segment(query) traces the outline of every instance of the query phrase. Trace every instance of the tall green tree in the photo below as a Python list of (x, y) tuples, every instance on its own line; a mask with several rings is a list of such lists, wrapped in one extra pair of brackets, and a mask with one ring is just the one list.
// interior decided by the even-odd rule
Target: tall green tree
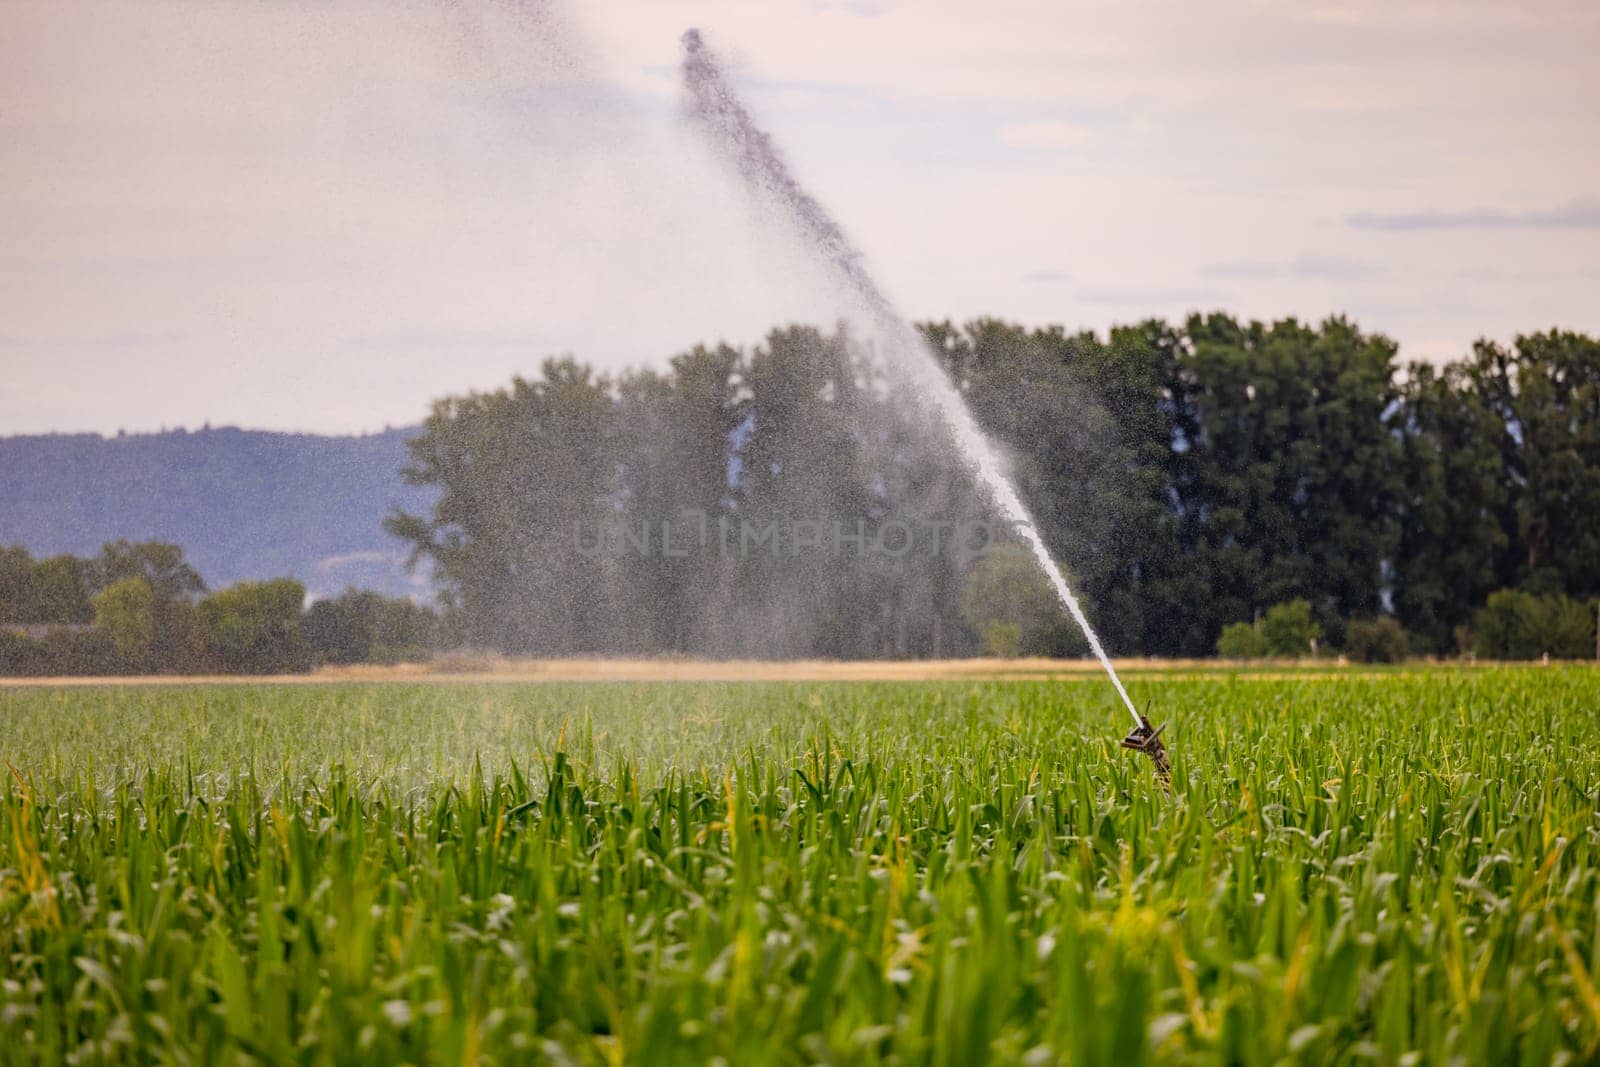
[(1458, 628), (1466, 625), (1487, 595), (1506, 581), (1503, 565), (1511, 539), (1506, 527), (1512, 490), (1502, 461), (1502, 441), (1508, 430), (1463, 365), (1412, 364), (1403, 387), (1398, 424), (1405, 487), (1394, 564), (1393, 608), (1401, 622), (1431, 652), (1452, 650)]
[(1210, 597), (1199, 573), (1185, 560), (1181, 501), (1193, 483), (1194, 443), (1200, 436), (1199, 416), (1191, 397), (1194, 385), (1183, 364), (1188, 344), (1182, 332), (1157, 319), (1130, 326), (1112, 329), (1106, 344), (1085, 344), (1080, 372), (1094, 399), (1103, 406), (1122, 446), (1106, 469), (1108, 488), (1101, 493), (1119, 502), (1104, 550), (1109, 562), (1101, 582), (1091, 587), (1110, 646), (1123, 654), (1141, 653), (1171, 655), (1203, 649), (1209, 636), (1208, 626), (1194, 618), (1193, 608)]
[(1307, 599), (1319, 623), (1338, 641), (1345, 618), (1376, 614), (1387, 592), (1385, 570), (1396, 549), (1401, 493), (1400, 445), (1390, 422), (1397, 403), (1394, 343), (1380, 336), (1364, 335), (1344, 319), (1331, 319), (1315, 329), (1289, 319), (1270, 326), (1213, 315), (1191, 318), (1187, 330), (1191, 352), (1185, 361), (1193, 384), (1191, 399), (1198, 411), (1199, 435), (1191, 443), (1194, 482), (1179, 496), (1194, 562), (1205, 574), (1212, 598), (1201, 607), (1212, 641), (1224, 622), (1250, 618), (1258, 608), (1298, 598)]
[(23, 616), (25, 599), (30, 595), (28, 588), (31, 578), (34, 559), (24, 546), (0, 547), (0, 623), (21, 623), (27, 621)]
[(0, 548), (0, 622), (35, 624), (84, 624), (92, 621), (93, 572), (87, 561), (66, 554), (35, 561), (24, 547)]
[(119, 657), (129, 670), (142, 670), (147, 664), (156, 633), (157, 596), (148, 581), (142, 577), (135, 576), (120, 579), (99, 592), (94, 599), (95, 626), (110, 637)]
[[(749, 357), (742, 376), (749, 395), (732, 495), (741, 524), (731, 614), (746, 650), (766, 656), (861, 655), (863, 634), (878, 596), (873, 571), (860, 553), (833, 551), (834, 523), (865, 522), (874, 500), (869, 483), (872, 465), (862, 436), (866, 411), (860, 369), (843, 331), (827, 336), (810, 326), (775, 330)], [(748, 530), (761, 539), (745, 539)]]
[(648, 554), (634, 549), (612, 563), (621, 568), (619, 599), (643, 610), (619, 610), (630, 651), (685, 653), (710, 647), (719, 631), (708, 608), (725, 596), (731, 561), (710, 549), (713, 533), (732, 513), (730, 473), (735, 446), (734, 435), (746, 413), (739, 392), (740, 353), (723, 344), (714, 348), (698, 347), (671, 360), (667, 374), (645, 372), (623, 377), (618, 390), (618, 439), (623, 477), (618, 519), (629, 529), (646, 531), (650, 539)]
[(304, 586), (292, 579), (284, 578), (261, 582), (242, 582), (209, 595), (195, 606), (195, 619), (211, 653), (224, 671), (262, 675), (308, 670), (312, 659), (300, 625), (305, 593)]
[[(1345, 321), (1260, 323), (1215, 314), (1115, 328), (1107, 337), (986, 320), (922, 327), (933, 352), (1005, 457), (1052, 553), (1075, 572), (1113, 651), (1207, 655), (1224, 626), (1297, 598), (1336, 645), (1348, 620), (1396, 616), (1426, 649), (1446, 650), (1490, 590), (1506, 586), (1590, 596), (1600, 578), (1596, 428), (1596, 342), (1570, 333), (1531, 335), (1509, 347), (1481, 344), (1463, 364), (1399, 372), (1394, 343)], [(389, 526), (427, 556), (475, 641), (515, 652), (669, 651), (721, 655), (928, 655), (973, 650), (982, 636), (961, 621), (960, 598), (973, 560), (929, 553), (852, 555), (828, 550), (836, 529), (871, 540), (897, 525), (917, 527), (917, 538), (988, 511), (959, 454), (896, 367), (845, 333), (790, 326), (752, 350), (695, 348), (663, 370), (603, 378), (570, 360), (546, 362), (538, 379), (441, 403), (413, 447), (412, 479), (443, 490), (431, 515), (394, 517)], [(571, 529), (623, 529), (625, 552), (571, 553)]]
[(206, 584), (196, 570), (185, 561), (180, 546), (163, 542), (132, 542), (120, 540), (106, 544), (92, 563), (93, 583), (96, 589), (102, 589), (125, 578), (136, 577), (144, 579), (150, 586), (159, 603), (189, 599), (206, 591)]
[(1114, 647), (1137, 652), (1145, 646), (1143, 611), (1120, 592), (1139, 580), (1137, 558), (1151, 545), (1152, 523), (1160, 525), (1149, 501), (1165, 478), (1160, 457), (1146, 447), (1149, 434), (1165, 438), (1165, 417), (1153, 401), (1145, 406), (1151, 384), (1162, 376), (1152, 349), (1121, 336), (1108, 346), (1089, 333), (1069, 334), (1057, 327), (1030, 330), (994, 319), (979, 319), (958, 330), (941, 323), (924, 330), (984, 430), (1008, 457), (1017, 488), (1053, 555), (1078, 575), (1085, 595), (1108, 606), (1101, 620)]
[(525, 654), (556, 654), (607, 649), (610, 596), (602, 556), (579, 552), (578, 537), (603, 527), (618, 514), (614, 411), (610, 381), (570, 359), (546, 361), (538, 379), (515, 378), (510, 388), (438, 401), (421, 434), (408, 443), (412, 461), (403, 474), (413, 484), (439, 486), (441, 493), (431, 515), (396, 514), (386, 524), (389, 530), (412, 544), (416, 556), (428, 556), (448, 598), (461, 608), (473, 643)]
[(1515, 484), (1516, 579), (1544, 592), (1585, 596), (1600, 592), (1600, 414), (1600, 340), (1569, 332), (1554, 331), (1518, 337), (1511, 352), (1486, 343), (1478, 345), (1474, 370), (1498, 403), (1506, 428), (1507, 468)]
[(197, 571), (186, 562), (179, 546), (163, 542), (132, 542), (121, 540), (105, 545), (89, 566), (93, 588), (98, 592), (126, 579), (139, 579), (148, 584), (154, 596), (154, 631), (147, 659), (148, 669), (160, 672), (194, 670), (201, 666), (205, 655), (204, 642), (195, 627), (193, 608), (196, 598), (206, 590), (205, 583)]
[(442, 626), (436, 612), (405, 599), (387, 597), (373, 591), (350, 588), (337, 597), (318, 600), (309, 607), (302, 622), (302, 632), (313, 658), (322, 663), (347, 664), (371, 662), (393, 662), (424, 657), (440, 643)]

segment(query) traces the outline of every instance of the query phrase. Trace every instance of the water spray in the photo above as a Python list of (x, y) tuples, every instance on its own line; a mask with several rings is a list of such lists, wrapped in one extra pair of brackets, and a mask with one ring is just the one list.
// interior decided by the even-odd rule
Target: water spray
[(897, 370), (934, 405), (1000, 513), (1022, 537), (1115, 688), (1135, 725), (1121, 745), (1149, 756), (1163, 785), (1169, 781), (1170, 769), (1158, 729), (1135, 708), (1110, 659), (1060, 568), (1056, 565), (1017, 490), (1005, 472), (999, 457), (919, 332), (901, 316), (862, 265), (862, 256), (827, 210), (795, 180), (769, 135), (756, 124), (695, 28), (683, 34), (683, 76), (689, 116), (706, 131), (715, 150), (735, 168), (741, 177), (774, 205), (871, 316), (885, 343), (885, 352)]

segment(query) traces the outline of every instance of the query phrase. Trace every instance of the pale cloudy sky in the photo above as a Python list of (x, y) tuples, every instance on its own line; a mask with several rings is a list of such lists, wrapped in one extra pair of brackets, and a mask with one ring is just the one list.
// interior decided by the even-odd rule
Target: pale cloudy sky
[(1079, 328), (1218, 307), (1255, 317), (1351, 315), (1419, 358), (1462, 354), (1472, 339), (1557, 326), (1600, 332), (1600, 5), (1388, 2), (913, 0), (599, 0), (548, 8), (523, 0), (0, 0), (0, 433), (224, 424), (347, 432), (416, 421), (434, 396), (500, 384), (546, 355), (569, 352), (608, 368), (657, 361), (699, 340), (752, 341), (777, 321), (830, 321), (842, 310), (821, 272), (736, 187), (678, 115), (678, 35), (696, 25), (722, 54), (798, 173), (849, 229), (885, 289), (914, 317), (1000, 316)]

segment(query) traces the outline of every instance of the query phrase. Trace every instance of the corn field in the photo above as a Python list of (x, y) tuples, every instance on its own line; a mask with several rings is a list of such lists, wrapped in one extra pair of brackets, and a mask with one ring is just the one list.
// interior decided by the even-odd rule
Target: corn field
[(1116, 747), (1126, 716), (1097, 681), (564, 685), (370, 684), (0, 689), (0, 1061), (22, 1063), (972, 1063), (1593, 1062), (1600, 1053), (1600, 759), (1589, 736), (1600, 701), (1600, 673), (1575, 667), (1312, 675), (1136, 674), (1129, 688), (1170, 726), (1174, 792), (1163, 794), (1144, 759)]

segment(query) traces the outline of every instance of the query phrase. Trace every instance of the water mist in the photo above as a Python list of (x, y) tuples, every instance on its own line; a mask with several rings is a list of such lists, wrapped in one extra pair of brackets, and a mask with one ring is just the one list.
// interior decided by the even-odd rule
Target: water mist
[(1071, 617), (1079, 627), (1136, 724), (1135, 735), (1144, 730), (1154, 739), (1154, 732), (1136, 710), (1107, 653), (1062, 572), (1049, 553), (1035, 524), (1001, 463), (1000, 458), (920, 334), (901, 316), (863, 267), (860, 254), (828, 211), (794, 179), (768, 134), (755, 123), (695, 28), (684, 33), (683, 76), (690, 116), (706, 133), (719, 154), (734, 166), (744, 181), (773, 203), (836, 278), (871, 316), (894, 369), (932, 404), (952, 434), (961, 453), (1003, 517), (1025, 541)]

